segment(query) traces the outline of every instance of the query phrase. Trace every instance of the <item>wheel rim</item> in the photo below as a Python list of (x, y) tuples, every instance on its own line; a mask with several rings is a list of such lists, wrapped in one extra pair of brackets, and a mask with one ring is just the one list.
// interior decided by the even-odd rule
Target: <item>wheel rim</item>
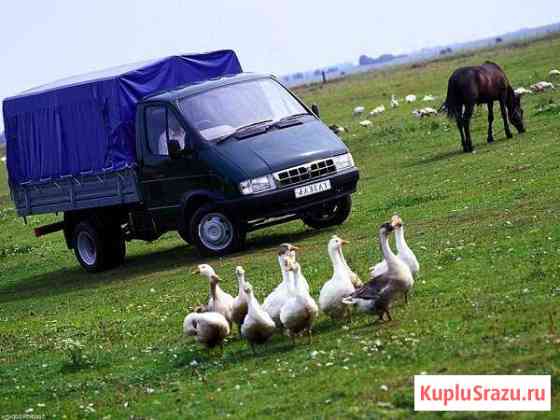
[(96, 249), (95, 242), (92, 236), (88, 232), (80, 231), (77, 237), (77, 246), (78, 252), (82, 260), (88, 265), (94, 265), (96, 261), (97, 254)]
[(232, 224), (227, 217), (220, 213), (209, 213), (203, 217), (198, 226), (199, 237), (203, 245), (211, 250), (218, 251), (225, 249), (232, 242), (234, 229)]

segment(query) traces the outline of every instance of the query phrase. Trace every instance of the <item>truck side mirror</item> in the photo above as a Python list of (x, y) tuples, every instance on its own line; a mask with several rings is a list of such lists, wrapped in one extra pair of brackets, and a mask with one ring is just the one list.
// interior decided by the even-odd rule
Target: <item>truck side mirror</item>
[(172, 139), (171, 139), (167, 141), (168, 153), (171, 158), (174, 159), (181, 157), (182, 151), (178, 140)]
[(311, 109), (313, 113), (318, 117), (316, 118), (320, 118), (320, 114), (319, 107), (316, 103), (314, 103), (311, 105)]

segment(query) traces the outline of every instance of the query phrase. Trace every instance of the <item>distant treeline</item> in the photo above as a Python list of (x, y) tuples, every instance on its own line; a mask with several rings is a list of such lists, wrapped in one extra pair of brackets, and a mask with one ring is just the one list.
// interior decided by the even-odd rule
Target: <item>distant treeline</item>
[(389, 54), (383, 54), (376, 58), (372, 58), (366, 55), (361, 55), (359, 58), (359, 65), (368, 65), (386, 63), (394, 60), (399, 58), (403, 58), (407, 56), (406, 54), (397, 55)]

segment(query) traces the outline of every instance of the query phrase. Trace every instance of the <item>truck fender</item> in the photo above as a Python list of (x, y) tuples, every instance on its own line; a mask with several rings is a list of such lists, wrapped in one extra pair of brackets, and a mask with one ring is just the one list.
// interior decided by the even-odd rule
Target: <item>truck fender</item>
[(213, 191), (199, 189), (201, 190), (195, 190), (185, 193), (181, 199), (180, 210), (178, 216), (177, 226), (180, 231), (187, 233), (188, 221), (197, 209), (201, 206), (208, 203), (216, 203), (224, 200), (224, 196)]

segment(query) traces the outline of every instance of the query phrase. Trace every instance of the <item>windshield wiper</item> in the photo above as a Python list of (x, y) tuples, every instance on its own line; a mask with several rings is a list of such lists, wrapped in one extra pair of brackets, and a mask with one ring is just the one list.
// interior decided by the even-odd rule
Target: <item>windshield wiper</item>
[(243, 132), (251, 128), (259, 126), (268, 123), (270, 123), (274, 120), (268, 119), (248, 124), (241, 126), (236, 129), (231, 133), (217, 139), (215, 143), (219, 144), (223, 142), (232, 137), (234, 137)]
[(299, 120), (300, 117), (309, 115), (310, 114), (306, 112), (304, 113), (299, 113), (290, 115), (282, 118), (278, 120), (274, 123), (275, 126), (279, 128), (286, 127), (292, 125), (299, 124), (303, 123)]

